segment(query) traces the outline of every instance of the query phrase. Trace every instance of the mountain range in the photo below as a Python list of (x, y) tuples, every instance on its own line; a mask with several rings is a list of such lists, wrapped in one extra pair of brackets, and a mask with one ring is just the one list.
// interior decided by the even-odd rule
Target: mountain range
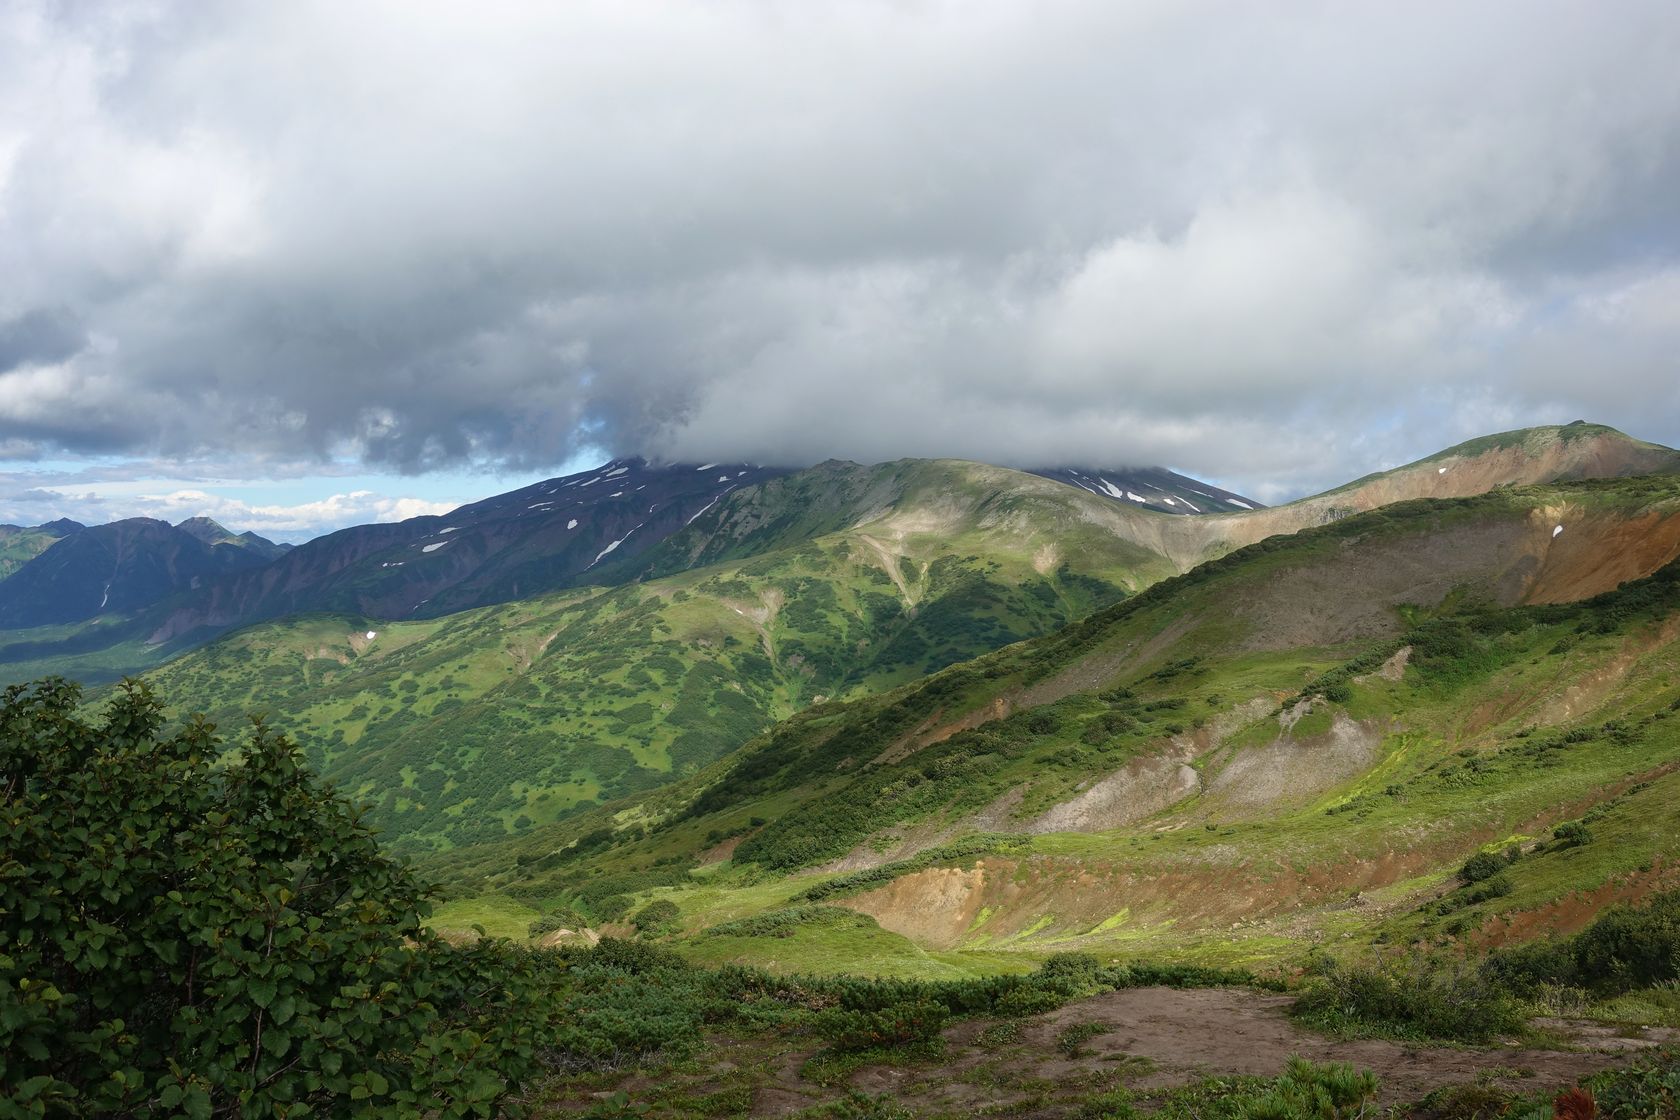
[[(0, 657), (16, 680), (55, 670), (91, 678), (139, 668), (180, 713), (202, 711), (230, 729), (254, 711), (297, 736), (326, 777), (370, 806), (387, 839), (444, 878), (462, 911), (522, 924), (548, 913), (611, 930), (632, 903), (669, 898), (683, 916), (677, 942), (698, 959), (763, 961), (764, 944), (705, 933), (719, 923), (833, 901), (872, 919), (847, 968), (927, 974), (1019, 952), (1143, 943), (1226, 959), (1262, 959), (1304, 921), (1362, 936), (1498, 936), (1571, 891), (1621, 883), (1635, 854), (1662, 879), (1667, 839), (1564, 858), (1538, 841), (1552, 822), (1591, 810), (1617, 828), (1665, 828), (1649, 808), (1680, 753), (1665, 723), (1680, 526), (1680, 453), (1580, 422), (1495, 435), (1272, 509), (1179, 475), (1080, 469), (1027, 472), (947, 459), (773, 470), (747, 464), (660, 466), (629, 459), (466, 506), (448, 516), (346, 530), (281, 553), (204, 524), (22, 530), (49, 542), (0, 584), (0, 601), (85, 603), (102, 570), (129, 610), (10, 633)], [(1547, 873), (1512, 898), (1434, 922), (1454, 860), (1517, 836)], [(176, 561), (106, 569), (116, 542), (169, 541)], [(160, 593), (156, 570), (188, 582)], [(1543, 742), (1546, 774), (1525, 762)], [(1639, 749), (1605, 754), (1605, 737)], [(1241, 888), (1208, 892), (1207, 875)]]
[[(465, 913), (616, 928), (630, 909), (661, 899), (676, 906), (672, 943), (698, 961), (766, 964), (819, 960), (834, 970), (949, 977), (1067, 949), (1254, 965), (1297, 953), (1304, 938), (1335, 939), (1339, 952), (1417, 943), (1482, 949), (1581, 928), (1605, 906), (1680, 884), (1680, 479), (1670, 452), (1655, 473), (1524, 482), (1465, 496), (1408, 498), (1238, 547), (1054, 631), (874, 695), (813, 704), (693, 776), (508, 839), (430, 856)], [(1604, 457), (1619, 440), (1547, 430), (1472, 446), (1341, 492), (1338, 504), (1415, 480), (1479, 473), (1496, 461), (1653, 466), (1648, 446)], [(1468, 858), (1494, 852), (1509, 870), (1484, 891), (1457, 872)], [(836, 906), (866, 919), (837, 925)]]

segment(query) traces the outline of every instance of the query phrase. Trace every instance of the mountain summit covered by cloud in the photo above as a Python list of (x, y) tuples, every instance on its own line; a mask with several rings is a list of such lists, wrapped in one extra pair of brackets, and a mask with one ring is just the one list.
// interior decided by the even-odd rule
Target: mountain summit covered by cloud
[(1670, 444), (1680, 438), (1680, 14), (1667, 2), (1425, 4), (1045, 3), (651, 4), (19, 3), (0, 11), (0, 450), (23, 494), (31, 464), (201, 463), (253, 480), (306, 473), (553, 472), (588, 455), (779, 463), (949, 455), (1013, 464), (1162, 463), (1275, 501), (1487, 431), (1585, 415)]

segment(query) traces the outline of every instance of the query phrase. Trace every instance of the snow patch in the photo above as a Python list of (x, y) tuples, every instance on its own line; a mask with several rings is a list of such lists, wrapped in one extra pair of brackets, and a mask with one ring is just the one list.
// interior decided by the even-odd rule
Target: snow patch
[(616, 549), (631, 535), (643, 526), (639, 524), (627, 532), (625, 536), (608, 544), (585, 569), (591, 568), (603, 558)]
[(719, 501), (722, 497), (730, 491), (726, 490), (715, 497), (703, 507), (685, 521), (685, 526), (691, 524)]
[(1252, 510), (1255, 508), (1250, 504), (1234, 498), (1225, 499), (1228, 504), (1236, 506), (1246, 510)]
[(370, 630), (364, 633), (365, 640), (370, 641), (374, 640), (377, 636), (377, 632), (373, 630)]
[(1438, 468), (1437, 473), (1440, 474), (1445, 474), (1447, 470), (1445, 466)]
[(446, 534), (458, 531), (458, 527), (446, 527), (438, 531), (440, 535)]
[(601, 476), (602, 478), (609, 479), (628, 473), (629, 467), (620, 467)]
[(447, 545), (450, 541), (442, 541), (422, 546), (421, 551), (424, 553), (431, 553)]
[(1121, 499), (1125, 496), (1123, 491), (1115, 486), (1112, 482), (1102, 478), (1100, 482), (1103, 493), (1116, 499)]
[(1173, 498), (1169, 496), (1163, 496), (1161, 500), (1168, 505), (1174, 505), (1176, 504)]
[(716, 480), (719, 482), (729, 482), (731, 478), (727, 475), (722, 475)]
[(709, 464), (704, 464), (696, 468), (697, 472), (704, 471), (716, 468), (717, 464), (715, 463), (707, 463)]
[(1564, 527), (1560, 524), (1553, 529), (1552, 536), (1554, 539), (1564, 531)]
[(570, 530), (575, 529), (579, 523), (577, 519), (570, 519), (567, 525), (567, 529)]
[(609, 497), (617, 497), (624, 496), (624, 491), (618, 491), (610, 494), (609, 493)]
[(1142, 496), (1128, 490), (1125, 495), (1127, 499), (1136, 503), (1142, 504), (1146, 502), (1146, 499)]
[[(1181, 498), (1180, 501), (1194, 513), (1198, 513), (1202, 512), (1197, 507), (1186, 499)], [(1168, 499), (1169, 503), (1172, 499)]]

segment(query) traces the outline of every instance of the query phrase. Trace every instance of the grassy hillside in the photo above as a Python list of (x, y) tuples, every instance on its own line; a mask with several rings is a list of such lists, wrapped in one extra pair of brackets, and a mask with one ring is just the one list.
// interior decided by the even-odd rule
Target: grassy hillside
[(612, 589), (584, 589), (417, 622), (316, 615), (246, 629), (151, 673), (160, 690), (224, 721), (257, 709), (304, 741), (320, 769), (349, 793), (371, 802), (391, 841), (402, 846), (448, 848), (529, 830), (599, 803), (700, 770), (778, 721), (815, 702), (879, 692), (995, 648), (1063, 626), (1167, 574), (1160, 559), (1085, 524), (1084, 515), (1108, 500), (1042, 480), (974, 465), (918, 463), (864, 471), (856, 493), (826, 487), (850, 528), (811, 538), (833, 515), (788, 495), (771, 495), (785, 522), (763, 518), (764, 500), (746, 508), (754, 520), (707, 527), (706, 541), (727, 541), (748, 557)]
[(59, 539), (57, 535), (37, 527), (21, 527), (9, 525), (0, 525), (0, 580), (4, 580)]
[[(1250, 547), (1161, 584), (1053, 635), (994, 653), (880, 697), (812, 707), (691, 780), (499, 847), (456, 852), (433, 863), (459, 895), (512, 897), (528, 907), (610, 923), (657, 897), (678, 905), (678, 948), (703, 961), (742, 960), (793, 968), (867, 956), (854, 935), (805, 908), (831, 903), (863, 913), (900, 942), (869, 947), (877, 968), (933, 976), (950, 967), (995, 968), (999, 953), (1027, 961), (1066, 947), (1242, 964), (1295, 955), (1310, 941), (1340, 950), (1417, 941), (1484, 945), (1582, 925), (1607, 899), (1633, 898), (1676, 881), (1680, 831), (1670, 808), (1680, 787), (1680, 566), (1680, 479), (1656, 478), (1504, 490), (1473, 499), (1415, 501)], [(1454, 874), (1472, 854), (1518, 850), (1496, 884), (1479, 892)]]

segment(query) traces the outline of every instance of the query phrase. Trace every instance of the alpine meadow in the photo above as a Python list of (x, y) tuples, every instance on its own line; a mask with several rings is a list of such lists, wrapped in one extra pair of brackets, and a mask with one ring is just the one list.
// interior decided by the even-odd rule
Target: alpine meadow
[(394, 5), (19, 0), (0, 9), (0, 854), (0, 1117), (698, 1120), (1680, 1120), (1680, 84), (1680, 12), (1656, 0), (1410, 6), (1059, 1)]

